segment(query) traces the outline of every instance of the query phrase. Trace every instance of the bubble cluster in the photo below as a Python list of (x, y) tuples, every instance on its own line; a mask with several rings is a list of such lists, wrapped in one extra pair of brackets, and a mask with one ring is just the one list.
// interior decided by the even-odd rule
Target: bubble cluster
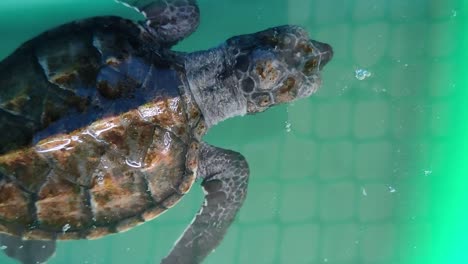
[(356, 79), (361, 80), (363, 80), (367, 78), (371, 77), (372, 73), (367, 70), (363, 69), (358, 69), (355, 71), (355, 75)]

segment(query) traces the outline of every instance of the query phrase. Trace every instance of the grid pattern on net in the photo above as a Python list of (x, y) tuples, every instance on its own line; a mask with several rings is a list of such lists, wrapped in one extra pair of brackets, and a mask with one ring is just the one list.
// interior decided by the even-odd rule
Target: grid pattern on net
[[(318, 1), (317, 12), (310, 14), (323, 26), (316, 38), (336, 42), (334, 64), (330, 65), (324, 76), (325, 86), (313, 99), (287, 107), (292, 131), (277, 139), (278, 145), (274, 147), (260, 141), (242, 146), (241, 151), (248, 156), (264, 156), (252, 173), (257, 172), (251, 185), (249, 202), (242, 211), (236, 226), (234, 263), (398, 263), (417, 249), (418, 243), (411, 235), (424, 233), (429, 206), (427, 201), (428, 179), (433, 169), (429, 155), (428, 143), (444, 138), (448, 106), (445, 102), (453, 90), (449, 77), (434, 74), (440, 69), (450, 67), (447, 62), (453, 53), (451, 22), (454, 18), (454, 11), (419, 1), (372, 1), (373, 6), (366, 6), (366, 1), (356, 1), (353, 6), (333, 4), (329, 1)], [(370, 78), (360, 82), (354, 78), (354, 70), (359, 67), (369, 69), (374, 75)], [(326, 9), (334, 10), (335, 17), (321, 17)]]
[[(426, 174), (436, 171), (427, 153), (438, 149), (429, 149), (428, 143), (438, 141), (446, 136), (448, 100), (453, 93), (451, 57), (454, 53), (452, 23), (456, 11), (448, 1), (430, 4), (426, 1), (387, 0), (367, 1), (290, 0), (289, 12), (293, 15), (302, 14), (303, 24), (317, 26), (314, 38), (331, 43), (335, 50), (335, 57), (324, 73), (324, 87), (313, 98), (301, 101), (287, 108), (287, 118), (292, 130), (263, 140), (259, 139), (249, 143), (237, 142), (232, 148), (241, 151), (251, 162), (252, 175), (248, 199), (233, 227), (219, 248), (207, 259), (207, 263), (360, 263), (398, 263), (405, 256), (412, 253), (417, 243), (408, 238), (426, 229), (425, 219), (428, 215)], [(199, 206), (200, 191), (196, 187), (179, 206), (179, 210), (171, 210), (158, 220), (124, 234), (95, 241), (80, 241), (60, 244), (58, 253), (50, 263), (154, 263), (166, 253)], [(365, 68), (372, 72), (373, 76), (363, 81), (355, 80), (354, 71), (358, 68)], [(244, 134), (245, 127), (232, 127), (233, 133)], [(2, 256), (2, 263), (15, 263)]]

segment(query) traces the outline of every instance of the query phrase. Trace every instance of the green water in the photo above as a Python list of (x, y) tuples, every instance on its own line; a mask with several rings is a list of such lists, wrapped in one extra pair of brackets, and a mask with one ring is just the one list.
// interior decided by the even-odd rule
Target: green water
[[(209, 48), (234, 35), (252, 32), (283, 24), (302, 24), (314, 39), (329, 43), (335, 48), (335, 58), (325, 68), (323, 88), (313, 97), (257, 115), (229, 120), (212, 129), (206, 137), (207, 142), (243, 153), (249, 161), (251, 173), (248, 199), (223, 242), (205, 263), (281, 263), (380, 264), (415, 263), (466, 263), (466, 238), (467, 196), (464, 191), (467, 171), (463, 158), (467, 153), (466, 130), (466, 78), (460, 74), (467, 65), (467, 36), (463, 32), (467, 9), (464, 1), (382, 0), (217, 0), (199, 0), (202, 21), (197, 32), (178, 46), (179, 50), (190, 51)], [(125, 233), (94, 241), (59, 242), (56, 256), (48, 263), (116, 263), (157, 263), (169, 250), (197, 210), (202, 201), (202, 190), (196, 185), (182, 202), (161, 217)], [(49, 28), (74, 19), (98, 15), (117, 15), (136, 18), (135, 12), (109, 0), (3, 0), (0, 4), (0, 57), (6, 56), (24, 41)], [(363, 81), (355, 78), (356, 69), (367, 69), (372, 75)], [(0, 263), (15, 263), (0, 254)]]

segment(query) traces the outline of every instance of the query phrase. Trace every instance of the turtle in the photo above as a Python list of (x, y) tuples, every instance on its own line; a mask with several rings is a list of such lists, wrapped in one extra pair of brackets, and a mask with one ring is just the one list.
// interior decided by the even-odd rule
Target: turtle
[(248, 163), (242, 154), (211, 145), (203, 140), (203, 135), (213, 126), (230, 117), (260, 113), (273, 106), (308, 97), (321, 86), (321, 70), (332, 59), (333, 51), (329, 44), (310, 39), (308, 32), (300, 26), (286, 25), (270, 28), (254, 33), (231, 37), (214, 48), (189, 53), (171, 50), (173, 46), (196, 30), (200, 20), (199, 9), (195, 0), (122, 0), (121, 2), (139, 11), (145, 17), (141, 22), (114, 16), (94, 17), (73, 21), (49, 30), (24, 43), (0, 63), (0, 160), (0, 242), (6, 254), (24, 264), (46, 262), (54, 253), (57, 240), (96, 239), (111, 234), (123, 232), (157, 217), (175, 205), (197, 180), (205, 191), (204, 201), (198, 213), (161, 263), (201, 263), (220, 243), (246, 198), (249, 175)]

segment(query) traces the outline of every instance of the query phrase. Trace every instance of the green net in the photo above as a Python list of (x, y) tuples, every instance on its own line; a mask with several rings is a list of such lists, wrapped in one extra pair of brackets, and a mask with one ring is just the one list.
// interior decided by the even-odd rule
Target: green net
[[(335, 57), (323, 72), (324, 85), (316, 95), (288, 106), (277, 107), (262, 114), (229, 120), (212, 129), (205, 139), (212, 144), (238, 151), (247, 157), (251, 170), (248, 199), (222, 244), (208, 258), (206, 263), (240, 263), (244, 264), (283, 263), (383, 264), (404, 263), (418, 258), (431, 239), (432, 217), (430, 193), (432, 177), (443, 177), (434, 157), (441, 152), (445, 141), (450, 135), (450, 100), (455, 94), (455, 59), (457, 50), (455, 25), (461, 11), (457, 1), (391, 0), (292, 0), (218, 1), (200, 0), (201, 22), (199, 30), (176, 49), (188, 51), (206, 49), (233, 35), (252, 32), (282, 24), (302, 24), (314, 39), (329, 43), (334, 47)], [(127, 232), (95, 241), (60, 242), (56, 256), (49, 263), (155, 263), (165, 255), (193, 217), (202, 202), (202, 190), (196, 185), (179, 205), (156, 220)], [(135, 16), (133, 12), (109, 1), (92, 1), (81, 0), (74, 2), (47, 1), (42, 4), (22, 0), (42, 9), (36, 9), (10, 1), (0, 4), (1, 32), (10, 37), (0, 48), (5, 55), (22, 42), (48, 27), (80, 17), (108, 14)], [(359, 69), (371, 73), (366, 79), (360, 80)], [(4, 256), (0, 256), (0, 263), (14, 263)]]

